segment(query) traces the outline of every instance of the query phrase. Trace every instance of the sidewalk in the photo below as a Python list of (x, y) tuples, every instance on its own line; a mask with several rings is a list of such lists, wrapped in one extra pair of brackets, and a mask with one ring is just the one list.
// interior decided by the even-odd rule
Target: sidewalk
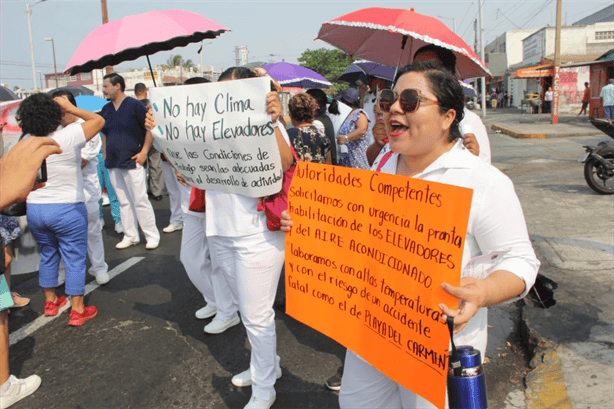
[[(590, 136), (603, 134), (603, 133), (593, 126), (588, 120), (588, 115), (578, 116), (574, 114), (560, 114), (558, 124), (551, 124), (551, 114), (534, 114), (522, 113), (518, 108), (500, 108), (496, 111), (489, 109), (486, 113), (486, 117), (482, 119), (486, 127), (517, 138), (528, 139), (540, 139), (558, 137), (581, 136)], [(475, 113), (482, 117), (482, 110), (474, 110)]]

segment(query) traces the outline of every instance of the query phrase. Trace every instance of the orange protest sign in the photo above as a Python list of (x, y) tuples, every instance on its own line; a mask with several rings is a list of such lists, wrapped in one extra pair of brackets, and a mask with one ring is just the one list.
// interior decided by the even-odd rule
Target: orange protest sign
[(439, 407), (444, 407), (448, 361), (449, 333), (438, 306), (442, 302), (454, 308), (458, 300), (441, 289), (442, 281), (459, 286), (462, 254), (473, 190), (400, 176), (341, 167), (299, 162), (289, 193), (289, 212), (293, 222), (292, 230), (287, 234), (285, 275), (287, 314), (334, 339), (356, 353), (393, 380), (422, 396)]

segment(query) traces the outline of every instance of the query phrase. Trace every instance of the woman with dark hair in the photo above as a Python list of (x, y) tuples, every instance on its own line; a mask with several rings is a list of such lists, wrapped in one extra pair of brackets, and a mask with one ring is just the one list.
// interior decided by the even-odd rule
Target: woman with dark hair
[(306, 91), (306, 93), (313, 97), (318, 105), (318, 109), (313, 124), (330, 142), (331, 163), (334, 165), (338, 164), (337, 152), (336, 135), (333, 123), (331, 119), (327, 114), (327, 107), (329, 108), (329, 112), (333, 112), (335, 114), (339, 114), (338, 108), (338, 104), (336, 100), (332, 100), (331, 106), (328, 103), (328, 98), (326, 94), (323, 90), (314, 88)]
[[(69, 102), (66, 96), (52, 98), (46, 94), (40, 93), (26, 98), (20, 105), (17, 114), (17, 120), (24, 134), (31, 137), (48, 136), (60, 145), (62, 153), (48, 158), (46, 163), (47, 171), (47, 181), (44, 187), (30, 193), (27, 199), (27, 222), (40, 248), (41, 259), (39, 273), (39, 284), (43, 288), (46, 300), (44, 311), (45, 316), (55, 316), (67, 301), (65, 296), (56, 297), (55, 291), (58, 281), (58, 268), (60, 255), (64, 262), (66, 273), (65, 293), (71, 296), (72, 307), (69, 319), (69, 326), (79, 326), (96, 315), (97, 311), (95, 306), (84, 306), (83, 297), (85, 290), (85, 270), (87, 251), (88, 220), (83, 189), (83, 179), (81, 171), (81, 148), (101, 130), (105, 121), (101, 116), (78, 108)], [(70, 114), (85, 120), (81, 123), (75, 122), (60, 129), (63, 114)]]
[(368, 127), (369, 121), (367, 115), (360, 107), (360, 94), (355, 88), (348, 88), (336, 97), (353, 109), (341, 126), (336, 136), (338, 145), (344, 145), (339, 147), (339, 165), (354, 168), (365, 169), (369, 169), (369, 165), (367, 161), (366, 151), (371, 142), (370, 133)]
[[(463, 252), (460, 287), (455, 287), (446, 283), (442, 284), (443, 289), (460, 300), (456, 310), (441, 304), (442, 314), (454, 317), (455, 329), (454, 341), (456, 345), (471, 345), (485, 356), (487, 332), (487, 307), (524, 297), (533, 285), (540, 264), (535, 255), (528, 234), (521, 206), (510, 179), (493, 166), (484, 162), (464, 148), (458, 127), (463, 114), (463, 93), (456, 78), (437, 64), (429, 62), (412, 64), (400, 70), (397, 76), (394, 91), (383, 91), (380, 100), (392, 152), (379, 157), (372, 169), (380, 167), (382, 172), (473, 189), (473, 195)], [(428, 401), (390, 379), (353, 352), (347, 350), (340, 394), (340, 408), (435, 408)], [(501, 256), (483, 266), (488, 273), (485, 278), (481, 274), (483, 269), (467, 268), (469, 262), (477, 257), (488, 255), (500, 250)], [(282, 229), (287, 232), (291, 227), (289, 216), (284, 212)]]
[(288, 130), (288, 135), (299, 160), (310, 162), (331, 164), (331, 159), (330, 148), (331, 144), (327, 137), (314, 126), (315, 115), (319, 108), (314, 98), (306, 93), (299, 93), (291, 98), (289, 102), (289, 107), (290, 117), (294, 128)]
[[(273, 304), (284, 259), (284, 234), (279, 231), (268, 231), (265, 213), (257, 211), (258, 199), (219, 191), (206, 190), (206, 217), (207, 239), (210, 248), (214, 279), (219, 281), (226, 286), (232, 297), (215, 297), (217, 312), (215, 319), (205, 327), (205, 332), (218, 333), (240, 322), (237, 314), (239, 310), (251, 345), (251, 357), (248, 369), (232, 378), (232, 384), (239, 387), (252, 386), (252, 396), (246, 408), (270, 408), (276, 398), (274, 383), (282, 375), (276, 348), (276, 334)], [(285, 129), (279, 121), (282, 111), (277, 92), (269, 92), (267, 96), (267, 109), (275, 131), (270, 137), (275, 138), (281, 158), (282, 169), (285, 173), (295, 161)], [(230, 81), (256, 77), (255, 73), (243, 67), (232, 67), (222, 73), (218, 82)]]

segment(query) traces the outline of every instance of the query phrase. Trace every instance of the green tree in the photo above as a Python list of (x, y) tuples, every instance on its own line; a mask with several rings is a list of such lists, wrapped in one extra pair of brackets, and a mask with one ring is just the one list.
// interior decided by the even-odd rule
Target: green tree
[(336, 80), (350, 65), (355, 59), (340, 50), (321, 48), (314, 50), (306, 50), (298, 59), (299, 64), (318, 73), (334, 84), (334, 86), (326, 91), (328, 95), (334, 95), (348, 87), (348, 83), (337, 83)]

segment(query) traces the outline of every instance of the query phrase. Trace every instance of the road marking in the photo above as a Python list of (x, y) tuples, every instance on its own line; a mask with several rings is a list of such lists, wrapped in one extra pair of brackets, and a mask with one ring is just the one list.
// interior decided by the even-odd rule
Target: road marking
[[(68, 301), (65, 306), (60, 309), (59, 313), (55, 316), (49, 317), (42, 315), (27, 325), (14, 332), (9, 335), (11, 346), (26, 338), (37, 330), (59, 317), (63, 312), (69, 309), (71, 305), (69, 296)], [(115, 277), (138, 263), (146, 257), (132, 257), (114, 268), (108, 272), (110, 279)], [(85, 295), (89, 294), (100, 286), (95, 280), (85, 286)]]

